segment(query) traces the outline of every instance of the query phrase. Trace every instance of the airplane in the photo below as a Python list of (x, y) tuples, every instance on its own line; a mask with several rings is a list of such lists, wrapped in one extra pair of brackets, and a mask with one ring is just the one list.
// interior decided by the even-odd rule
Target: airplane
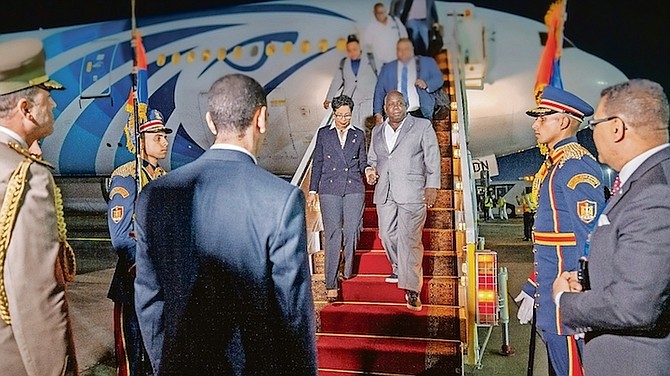
[[(205, 11), (140, 18), (136, 21), (147, 53), (149, 105), (163, 112), (167, 126), (175, 130), (167, 160), (161, 164), (172, 170), (197, 158), (214, 140), (204, 121), (207, 91), (214, 81), (225, 74), (237, 72), (252, 76), (263, 85), (268, 95), (268, 110), (271, 129), (258, 158), (260, 165), (278, 175), (290, 176), (294, 173), (317, 129), (328, 114), (322, 105), (329, 84), (344, 53), (346, 35), (360, 33), (372, 19), (372, 9), (377, 0), (286, 0), (228, 6)], [(131, 86), (132, 56), (130, 19), (117, 20), (0, 35), (0, 41), (29, 37), (42, 39), (47, 57), (47, 72), (67, 88), (63, 91), (53, 91), (52, 95), (57, 104), (54, 134), (42, 140), (43, 156), (55, 165), (55, 174), (61, 176), (107, 176), (119, 165), (134, 158), (126, 149), (123, 128), (129, 116), (124, 107)], [(464, 63), (469, 123), (469, 149), (473, 157), (514, 153), (535, 146), (535, 138), (525, 111), (534, 106), (533, 89), (537, 64), (546, 36), (546, 26), (539, 22), (508, 13), (477, 7), (469, 3), (437, 2), (438, 14), (446, 35), (454, 35), (459, 48), (448, 52), (458, 54)], [(561, 63), (564, 87), (593, 104), (597, 103), (602, 88), (627, 79), (622, 72), (607, 62), (576, 47), (566, 38)]]

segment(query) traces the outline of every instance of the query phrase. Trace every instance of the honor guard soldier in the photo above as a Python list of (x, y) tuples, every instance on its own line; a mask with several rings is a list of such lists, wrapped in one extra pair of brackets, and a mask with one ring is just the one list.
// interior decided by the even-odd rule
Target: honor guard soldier
[(73, 280), (76, 267), (73, 251), (66, 241), (66, 229), (63, 215), (62, 198), (51, 173), (51, 165), (29, 151), (29, 147), (53, 132), (55, 102), (51, 97), (50, 91), (64, 88), (57, 82), (50, 79), (45, 70), (45, 57), (42, 41), (34, 39), (18, 39), (0, 43), (0, 155), (0, 298), (0, 375), (77, 375), (77, 368), (72, 331), (65, 291), (66, 283)]
[[(108, 296), (114, 303), (114, 325), (115, 349), (118, 375), (152, 375), (152, 369), (142, 341), (134, 303), (134, 289), (136, 242), (134, 232), (134, 207), (137, 194), (137, 174), (136, 161), (131, 161), (117, 168), (112, 174), (109, 189), (108, 216), (108, 225), (113, 246), (118, 256), (118, 261), (109, 291)], [(139, 126), (140, 138), (140, 155), (142, 162), (140, 181), (142, 187), (166, 173), (157, 163), (166, 157), (168, 149), (167, 135), (173, 131), (164, 125), (162, 114), (157, 110), (149, 110), (146, 122)], [(126, 126), (129, 150), (134, 153), (134, 147), (131, 140), (135, 140), (131, 126)]]
[(588, 237), (596, 222), (597, 213), (604, 207), (604, 194), (601, 185), (601, 169), (595, 158), (577, 142), (576, 136), (579, 126), (585, 117), (593, 114), (593, 108), (574, 94), (547, 85), (537, 108), (527, 111), (528, 116), (535, 117), (532, 127), (539, 143), (548, 146), (547, 158), (534, 178), (532, 195), (537, 199), (537, 209), (533, 228), (534, 256), (534, 271), (516, 300), (521, 302), (518, 316), (521, 323), (528, 323), (532, 315), (532, 306), (536, 311), (536, 325), (547, 348), (549, 361), (550, 374), (559, 376), (582, 375), (582, 366), (580, 356), (583, 339), (577, 340), (565, 326), (561, 325), (556, 306), (552, 298), (552, 284), (555, 278), (565, 271), (577, 271), (580, 257), (584, 256)]

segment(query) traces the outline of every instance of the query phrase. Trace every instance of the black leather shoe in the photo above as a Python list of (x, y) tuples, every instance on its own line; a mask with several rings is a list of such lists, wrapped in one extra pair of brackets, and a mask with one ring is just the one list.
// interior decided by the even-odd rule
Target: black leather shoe
[(407, 308), (413, 311), (421, 311), (422, 307), (422, 304), (419, 297), (419, 293), (411, 290), (406, 290), (405, 298), (407, 303)]

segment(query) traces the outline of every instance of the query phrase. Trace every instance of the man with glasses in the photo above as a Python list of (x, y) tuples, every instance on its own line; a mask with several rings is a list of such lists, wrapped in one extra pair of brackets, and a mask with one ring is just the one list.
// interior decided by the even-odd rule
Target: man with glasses
[(619, 375), (667, 375), (670, 369), (670, 243), (670, 150), (668, 130), (670, 111), (667, 97), (661, 85), (647, 80), (635, 79), (604, 89), (594, 117), (590, 123), (600, 162), (619, 172), (620, 189), (613, 188), (613, 195), (597, 221), (597, 226), (591, 237), (590, 277), (591, 289), (583, 292), (574, 273), (563, 273), (554, 284), (553, 291), (563, 325), (586, 334), (584, 365), (588, 376)]
[(577, 332), (562, 325), (552, 298), (552, 283), (556, 277), (565, 271), (578, 271), (580, 257), (584, 256), (588, 236), (605, 201), (601, 181), (601, 168), (593, 156), (577, 142), (576, 134), (583, 119), (594, 112), (591, 106), (573, 94), (548, 85), (544, 90), (537, 108), (527, 111), (528, 115), (536, 118), (532, 126), (539, 144), (545, 144), (549, 151), (545, 161), (536, 175), (533, 184), (533, 194), (537, 199), (537, 208), (533, 234), (534, 271), (515, 300), (522, 303), (517, 316), (522, 324), (530, 322), (533, 312), (532, 307), (536, 312), (536, 325), (547, 348), (551, 375), (566, 376), (583, 375), (580, 354), (583, 341), (572, 336)]

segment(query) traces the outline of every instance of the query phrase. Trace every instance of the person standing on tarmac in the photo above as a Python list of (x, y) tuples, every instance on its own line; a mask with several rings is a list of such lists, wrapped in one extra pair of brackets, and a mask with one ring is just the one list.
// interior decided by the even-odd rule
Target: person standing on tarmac
[(507, 214), (506, 207), (506, 201), (502, 195), (498, 198), (497, 202), (497, 206), (499, 210), (499, 215), (501, 220), (507, 220), (509, 219)]
[(560, 376), (583, 376), (581, 358), (583, 339), (574, 338), (575, 331), (561, 324), (557, 309), (552, 297), (552, 285), (556, 277), (566, 271), (577, 271), (580, 259), (584, 254), (588, 236), (596, 222), (597, 215), (604, 205), (604, 197), (601, 185), (601, 169), (594, 157), (576, 141), (576, 133), (585, 116), (593, 115), (593, 108), (575, 95), (560, 89), (549, 86), (544, 89), (538, 108), (527, 111), (528, 116), (535, 117), (532, 127), (540, 144), (546, 144), (549, 150), (547, 158), (533, 180), (533, 195), (539, 198), (533, 232), (535, 270), (515, 300), (522, 303), (517, 316), (522, 324), (530, 322), (535, 309), (536, 313), (536, 326), (547, 348), (549, 363), (549, 374)]
[[(119, 257), (107, 297), (114, 301), (114, 331), (117, 375), (152, 375), (152, 368), (143, 344), (138, 321), (135, 311), (134, 292), (136, 242), (134, 230), (134, 212), (137, 193), (136, 171), (136, 161), (132, 160), (120, 166), (112, 173), (109, 189), (108, 216), (108, 225), (113, 247)], [(140, 156), (143, 164), (140, 178), (142, 187), (166, 173), (157, 163), (167, 156), (168, 146), (167, 135), (173, 131), (165, 126), (162, 114), (157, 110), (149, 110), (148, 120), (139, 126), (140, 138)]]

